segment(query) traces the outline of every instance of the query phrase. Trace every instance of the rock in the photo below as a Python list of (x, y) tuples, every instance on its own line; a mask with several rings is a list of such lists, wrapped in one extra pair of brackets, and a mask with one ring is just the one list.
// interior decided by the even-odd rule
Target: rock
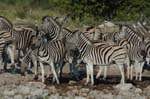
[(28, 86), (24, 86), (22, 85), (18, 87), (18, 93), (27, 95), (28, 94), (30, 93), (30, 88), (32, 87), (29, 88)]
[(88, 98), (93, 99), (99, 96), (99, 92), (96, 90), (92, 91), (90, 91), (88, 95)]
[(110, 93), (108, 94), (104, 94), (100, 96), (101, 98), (99, 99), (113, 99), (113, 95)]
[(77, 96), (73, 99), (87, 99), (85, 97)]
[(119, 93), (117, 94), (124, 96), (133, 97), (137, 95), (132, 92), (128, 91), (119, 91)]
[(119, 84), (113, 87), (117, 90), (128, 91), (133, 88), (135, 87), (131, 84), (127, 84), (121, 85), (123, 84)]
[(72, 84), (76, 84), (78, 82), (71, 80), (69, 82), (70, 86)]
[(59, 99), (59, 95), (57, 94), (53, 95), (52, 95), (47, 98), (49, 99)]
[(91, 90), (88, 88), (81, 88), (79, 91), (79, 96), (83, 96), (85, 97), (89, 94), (87, 93)]
[(75, 88), (74, 86), (68, 86), (67, 88), (71, 90)]
[(145, 97), (146, 96), (137, 96), (133, 98), (136, 99), (150, 99)]
[(79, 96), (87, 97), (88, 95), (88, 93), (80, 93)]
[(0, 99), (14, 99), (9, 97), (9, 96), (5, 96)]
[(45, 97), (49, 95), (49, 93), (48, 89), (44, 89), (43, 92), (42, 96)]
[(89, 88), (81, 88), (80, 91), (82, 93), (88, 93), (90, 91)]
[(16, 95), (15, 94), (14, 99), (22, 99), (24, 98), (20, 95)]
[(150, 86), (149, 86), (145, 88), (144, 87), (143, 93), (146, 95), (150, 96)]
[(68, 97), (72, 97), (72, 99), (75, 95), (76, 94), (72, 93), (72, 91), (67, 91), (66, 93)]
[(73, 92), (71, 93), (74, 93), (74, 95), (78, 95), (79, 93), (80, 92), (76, 89), (75, 89), (71, 91)]
[(135, 93), (142, 93), (142, 90), (139, 88), (135, 88)]
[(15, 95), (15, 92), (13, 90), (7, 91), (9, 90), (6, 90), (2, 93), (6, 96), (11, 96)]
[(46, 88), (46, 85), (44, 83), (40, 82), (30, 82), (26, 85), (30, 87), (31, 87), (35, 86), (34, 87), (38, 88), (42, 88), (42, 89)]
[(57, 88), (56, 90), (55, 86), (52, 86), (48, 87), (48, 89), (50, 94), (55, 94), (57, 92)]
[(32, 90), (30, 94), (33, 96), (42, 96), (43, 92), (43, 89), (35, 89), (37, 90)]
[(63, 99), (73, 99), (69, 97), (64, 96), (66, 97), (63, 97)]
[(125, 99), (125, 97), (121, 95), (116, 95), (118, 96), (114, 96), (114, 99)]

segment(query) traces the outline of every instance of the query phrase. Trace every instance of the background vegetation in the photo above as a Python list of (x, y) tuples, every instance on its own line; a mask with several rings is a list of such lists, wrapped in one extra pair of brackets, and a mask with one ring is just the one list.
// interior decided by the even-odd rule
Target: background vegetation
[(101, 21), (105, 19), (110, 20), (125, 21), (136, 20), (142, 17), (142, 16), (146, 17), (150, 20), (150, 0), (0, 0), (0, 15), (5, 16), (13, 21), (17, 20), (21, 20), (26, 22), (39, 23), (42, 17), (42, 16), (47, 15), (56, 16), (65, 15), (69, 14), (71, 19), (72, 19), (67, 25), (71, 27), (78, 27), (83, 25), (84, 24), (88, 24), (93, 25), (100, 24)]

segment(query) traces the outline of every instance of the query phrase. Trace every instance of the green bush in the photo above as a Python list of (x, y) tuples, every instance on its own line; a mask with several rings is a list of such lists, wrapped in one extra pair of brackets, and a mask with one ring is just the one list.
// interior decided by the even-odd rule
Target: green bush
[(37, 20), (39, 22), (44, 15), (56, 16), (65, 15), (69, 14), (72, 20), (68, 26), (73, 27), (78, 26), (76, 27), (81, 26), (85, 24), (89, 24), (93, 25), (98, 24), (104, 19), (117, 20), (125, 21), (136, 20), (141, 16), (141, 14), (145, 15), (145, 16), (150, 18), (150, 7), (149, 9), (150, 4), (150, 0), (0, 0), (0, 7), (1, 5), (0, 11), (1, 15), (3, 15), (9, 18), (14, 19), (17, 17), (23, 19), (33, 20)]

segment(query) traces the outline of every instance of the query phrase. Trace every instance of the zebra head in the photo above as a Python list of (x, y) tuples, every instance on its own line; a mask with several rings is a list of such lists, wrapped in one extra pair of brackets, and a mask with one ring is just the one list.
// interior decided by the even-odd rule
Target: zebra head
[(42, 17), (42, 24), (45, 23), (52, 21), (50, 20), (53, 19), (51, 16), (46, 15), (47, 16)]
[(126, 38), (127, 35), (126, 30), (127, 27), (126, 26), (122, 26), (120, 30), (119, 35), (115, 38), (120, 39)]
[(6, 17), (0, 16), (0, 30), (3, 31), (4, 30), (9, 32), (9, 30), (13, 28), (13, 25), (10, 20), (9, 21)]
[(31, 47), (33, 50), (39, 48), (41, 44), (42, 45), (43, 45), (48, 42), (46, 37), (44, 36), (46, 35), (39, 35), (34, 37), (33, 36), (31, 43)]
[(67, 15), (63, 17), (58, 17), (58, 16), (53, 19), (58, 22), (61, 26), (65, 24), (66, 23), (67, 23), (69, 15)]
[(143, 59), (146, 59), (146, 42), (143, 36), (140, 40), (138, 48), (139, 48), (140, 53), (143, 57)]

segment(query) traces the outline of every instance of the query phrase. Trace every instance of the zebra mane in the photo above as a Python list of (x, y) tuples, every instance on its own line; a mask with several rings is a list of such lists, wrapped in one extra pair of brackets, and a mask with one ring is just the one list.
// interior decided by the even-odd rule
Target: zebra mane
[(13, 25), (11, 21), (5, 17), (4, 16), (0, 16), (0, 21), (4, 22), (11, 28), (13, 28)]
[(77, 36), (79, 36), (83, 39), (89, 44), (92, 45), (92, 42), (83, 34), (85, 33), (79, 32), (78, 33), (79, 35)]
[(71, 33), (73, 32), (69, 29), (64, 27), (63, 29)]
[(122, 26), (126, 28), (124, 29), (129, 29), (131, 31), (138, 37), (140, 36), (138, 32), (137, 32), (132, 28), (131, 27), (126, 25), (127, 26)]
[(61, 27), (61, 24), (55, 20), (52, 16), (47, 16), (49, 15), (45, 16), (42, 18), (42, 22), (46, 21), (44, 20), (49, 20), (46, 22), (53, 22), (53, 24), (55, 24), (59, 27)]

